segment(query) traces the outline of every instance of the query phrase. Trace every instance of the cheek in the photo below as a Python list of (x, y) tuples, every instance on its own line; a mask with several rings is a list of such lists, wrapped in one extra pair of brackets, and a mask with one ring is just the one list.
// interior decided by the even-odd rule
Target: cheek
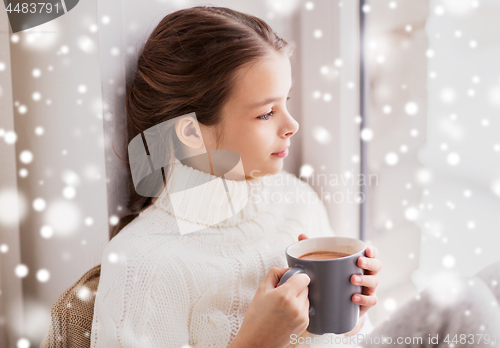
[(262, 124), (249, 122), (248, 123), (239, 125), (233, 124), (226, 128), (225, 138), (226, 140), (224, 148), (238, 152), (244, 160), (249, 161), (261, 159), (266, 155), (270, 155), (276, 145), (276, 140), (272, 137), (276, 135), (272, 131), (270, 126)]
[(247, 130), (244, 135), (243, 135), (238, 139), (239, 147), (241, 151), (241, 155), (247, 157), (252, 158), (261, 158), (263, 154), (271, 153), (271, 150), (273, 147), (272, 137), (264, 132), (254, 131), (256, 130)]

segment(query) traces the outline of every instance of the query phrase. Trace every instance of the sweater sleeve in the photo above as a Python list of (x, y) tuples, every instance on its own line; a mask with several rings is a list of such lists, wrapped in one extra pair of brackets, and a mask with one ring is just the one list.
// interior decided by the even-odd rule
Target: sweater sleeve
[(154, 255), (139, 262), (131, 260), (121, 262), (105, 263), (108, 267), (102, 274), (102, 283), (99, 288), (95, 306), (94, 322), (96, 332), (92, 334), (94, 338), (92, 348), (180, 348), (189, 345), (189, 330), (188, 326), (190, 297), (185, 277), (176, 263), (174, 258), (160, 261)]

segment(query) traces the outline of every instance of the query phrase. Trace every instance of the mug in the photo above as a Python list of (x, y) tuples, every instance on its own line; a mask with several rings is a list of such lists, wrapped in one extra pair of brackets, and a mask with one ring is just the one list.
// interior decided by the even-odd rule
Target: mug
[[(352, 284), (351, 279), (352, 274), (363, 275), (365, 270), (357, 266), (357, 259), (361, 256), (366, 256), (365, 250), (367, 246), (365, 242), (352, 238), (331, 236), (333, 237), (321, 237), (305, 239), (289, 245), (286, 250), (286, 259), (290, 269), (282, 276), (278, 285), (282, 285), (288, 279), (297, 273), (306, 273), (310, 278), (308, 297), (310, 305), (309, 312), (309, 324), (306, 330), (311, 333), (319, 335), (330, 333), (340, 334), (351, 331), (356, 325), (359, 317), (360, 305), (353, 302), (351, 297), (356, 293), (361, 294), (361, 286)], [(316, 251), (334, 251), (348, 254), (350, 255), (334, 259), (316, 260), (299, 259), (302, 255)]]

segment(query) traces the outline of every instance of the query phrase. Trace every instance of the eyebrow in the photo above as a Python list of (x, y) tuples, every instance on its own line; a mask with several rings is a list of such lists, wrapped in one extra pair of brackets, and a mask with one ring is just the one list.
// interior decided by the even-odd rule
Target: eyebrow
[[(248, 106), (250, 108), (255, 108), (267, 105), (271, 103), (283, 99), (281, 98), (271, 98), (264, 100), (265, 101), (255, 103)], [(290, 88), (289, 92), (289, 94), (293, 87), (293, 83)]]

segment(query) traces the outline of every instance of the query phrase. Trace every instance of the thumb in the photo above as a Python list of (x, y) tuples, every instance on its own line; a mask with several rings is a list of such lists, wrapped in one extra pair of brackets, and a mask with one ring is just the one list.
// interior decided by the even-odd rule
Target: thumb
[(271, 290), (277, 287), (281, 278), (285, 272), (289, 270), (292, 267), (284, 268), (276, 267), (272, 267), (267, 274), (264, 280), (266, 290)]
[(298, 238), (299, 241), (310, 238), (308, 236), (304, 234), (300, 234), (298, 237)]

